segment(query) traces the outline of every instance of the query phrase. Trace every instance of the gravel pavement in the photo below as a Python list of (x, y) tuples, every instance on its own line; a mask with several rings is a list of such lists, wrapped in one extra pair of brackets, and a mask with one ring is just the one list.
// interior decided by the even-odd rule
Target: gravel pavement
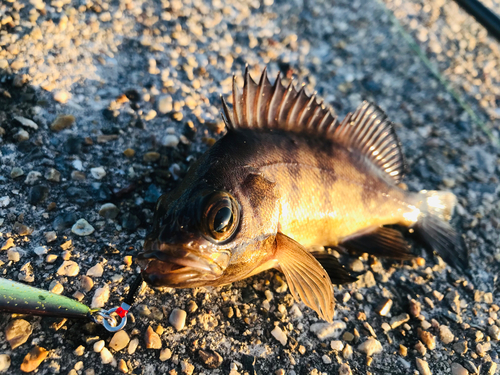
[[(95, 324), (71, 320), (0, 314), (0, 371), (12, 375), (35, 369), (38, 374), (109, 374), (119, 372), (138, 374), (497, 374), (500, 332), (498, 279), (500, 256), (499, 150), (494, 145), (500, 123), (500, 43), (488, 36), (486, 31), (451, 0), (238, 1), (200, 0), (93, 0), (5, 0), (0, 5), (0, 276), (18, 280), (98, 306), (116, 307), (127, 292), (136, 270), (133, 261), (151, 224), (154, 204), (159, 195), (172, 189), (183, 178), (189, 165), (225, 131), (220, 116), (219, 95), (230, 93), (233, 72), (240, 81), (246, 63), (255, 78), (266, 65), (271, 77), (279, 72), (316, 92), (342, 117), (365, 99), (376, 102), (394, 122), (410, 167), (405, 182), (410, 190), (447, 189), (457, 194), (459, 203), (453, 222), (469, 244), (471, 268), (467, 275), (459, 274), (416, 244), (417, 259), (403, 264), (371, 258), (341, 255), (341, 263), (362, 275), (357, 283), (335, 288), (337, 306), (334, 324), (320, 322), (313, 311), (294, 303), (279, 272), (270, 271), (225, 287), (182, 290), (144, 288), (126, 331), (114, 336)], [(437, 79), (400, 33), (399, 23), (449, 83), (448, 88)], [(482, 1), (500, 15), (500, 0)], [(451, 87), (471, 110), (473, 116), (454, 98)]]

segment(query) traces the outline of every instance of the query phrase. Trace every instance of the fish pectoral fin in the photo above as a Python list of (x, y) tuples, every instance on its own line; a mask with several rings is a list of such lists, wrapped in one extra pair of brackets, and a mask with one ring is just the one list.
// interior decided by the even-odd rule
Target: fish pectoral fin
[(302, 301), (307, 306), (316, 311), (320, 318), (330, 322), (333, 320), (335, 302), (332, 283), (328, 274), (318, 261), (301, 245), (297, 242), (289, 237), (281, 233), (277, 233), (276, 238), (276, 247), (275, 256), (279, 264), (279, 268), (284, 274), (288, 283), (291, 293), (297, 302)]
[(350, 275), (348, 271), (340, 264), (337, 258), (333, 255), (326, 251), (315, 251), (310, 254), (318, 261), (328, 274), (333, 284), (337, 284), (337, 285), (355, 282), (357, 278)]
[(391, 228), (379, 227), (371, 232), (359, 234), (360, 235), (355, 234), (347, 239), (341, 242), (341, 246), (346, 248), (351, 251), (357, 253), (367, 253), (374, 256), (390, 258), (400, 260), (407, 260), (412, 258), (415, 256), (410, 253), (410, 246), (405, 240), (402, 234), (397, 230)]

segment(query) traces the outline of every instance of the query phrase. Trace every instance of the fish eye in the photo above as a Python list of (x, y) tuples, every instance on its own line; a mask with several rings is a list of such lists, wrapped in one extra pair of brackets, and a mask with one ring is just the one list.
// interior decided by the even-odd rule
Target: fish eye
[(211, 195), (208, 200), (203, 209), (202, 220), (201, 225), (203, 233), (209, 239), (216, 242), (220, 242), (228, 240), (234, 233), (238, 225), (239, 219), (239, 205), (232, 196), (224, 192), (216, 192)]

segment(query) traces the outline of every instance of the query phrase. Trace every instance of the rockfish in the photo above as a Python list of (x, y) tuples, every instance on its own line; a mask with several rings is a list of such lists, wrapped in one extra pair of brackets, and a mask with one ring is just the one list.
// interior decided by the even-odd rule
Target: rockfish
[(156, 205), (153, 227), (146, 240), (139, 260), (145, 280), (151, 285), (181, 288), (225, 285), (272, 268), (279, 269), (285, 276), (295, 301), (302, 301), (326, 321), (332, 321), (335, 302), (332, 283), (338, 284), (354, 280), (329, 251), (307, 251), (313, 246), (342, 247), (355, 252), (408, 260), (412, 255), (402, 233), (388, 225), (397, 225), (409, 228), (418, 236), (426, 247), (435, 251), (448, 263), (462, 269), (467, 268), (467, 251), (463, 238), (448, 224), (457, 198), (452, 193), (439, 191), (409, 192), (399, 187), (405, 167), (401, 146), (392, 124), (382, 110), (373, 104), (365, 102), (341, 121), (313, 95), (308, 95), (303, 88), (298, 90), (291, 84), (285, 88), (279, 75), (272, 86), (264, 69), (258, 84), (249, 76), (248, 69), (245, 73), (243, 93), (233, 81), (232, 109), (222, 100), (227, 133), (210, 148), (190, 169), (181, 184), (175, 190), (160, 197)]

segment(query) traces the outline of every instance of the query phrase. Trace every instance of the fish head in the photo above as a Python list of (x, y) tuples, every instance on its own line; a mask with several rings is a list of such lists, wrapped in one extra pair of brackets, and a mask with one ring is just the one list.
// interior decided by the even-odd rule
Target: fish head
[(181, 288), (211, 285), (215, 285), (223, 275), (230, 262), (233, 244), (232, 240), (238, 232), (240, 226), (241, 208), (235, 197), (227, 191), (209, 188), (203, 185), (185, 190), (176, 200), (166, 195), (161, 196), (156, 205), (153, 228), (147, 237), (144, 246), (144, 251), (139, 255), (138, 260), (145, 281), (154, 286), (165, 286)]

